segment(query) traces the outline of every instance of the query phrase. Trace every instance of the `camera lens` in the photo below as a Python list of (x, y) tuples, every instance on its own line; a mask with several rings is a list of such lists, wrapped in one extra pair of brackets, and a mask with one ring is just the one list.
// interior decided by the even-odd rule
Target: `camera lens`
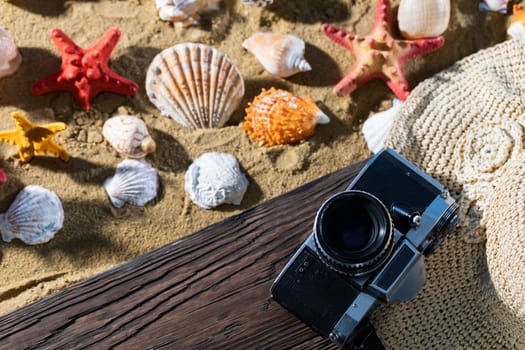
[(325, 202), (318, 212), (314, 229), (314, 237), (316, 246), (323, 262), (333, 269), (346, 275), (357, 276), (371, 272), (380, 267), (391, 251), (393, 242), (392, 220), (388, 211), (378, 198), (368, 193), (361, 191), (347, 191), (335, 195)]

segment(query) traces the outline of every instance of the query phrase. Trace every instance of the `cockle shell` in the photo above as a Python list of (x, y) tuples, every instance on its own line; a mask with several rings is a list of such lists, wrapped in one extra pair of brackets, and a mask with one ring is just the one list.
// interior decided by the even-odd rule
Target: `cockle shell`
[(515, 39), (519, 39), (524, 40), (525, 38), (525, 9), (520, 5), (513, 5), (513, 14), (510, 26), (507, 30), (508, 35)]
[(507, 12), (508, 0), (482, 0), (479, 4), (479, 9), (483, 11), (487, 11), (498, 12), (504, 14), (508, 13)]
[(8, 76), (14, 73), (19, 67), (21, 63), (22, 58), (10, 34), (4, 29), (0, 28), (0, 78)]
[(372, 152), (377, 153), (384, 147), (384, 142), (386, 139), (392, 128), (395, 117), (403, 105), (403, 102), (396, 98), (394, 98), (392, 107), (390, 109), (374, 114), (367, 119), (363, 125), (362, 131), (368, 147)]
[(192, 162), (185, 175), (185, 191), (189, 194), (192, 201), (199, 206), (205, 209), (210, 209), (222, 204), (231, 204), (240, 205), (243, 197), (247, 189), (248, 181), (245, 175), (241, 172), (238, 162), (232, 154), (211, 152), (203, 154)]
[(148, 69), (146, 79), (146, 91), (151, 102), (161, 111), (162, 115), (170, 117), (182, 125), (193, 129), (200, 128), (217, 128), (223, 126), (240, 103), (244, 93), (244, 82), (239, 70), (227, 56), (219, 50), (203, 44), (183, 43), (164, 50), (154, 58)]
[(448, 27), (450, 16), (450, 0), (401, 0), (398, 11), (398, 23), (401, 34), (406, 38), (410, 39), (427, 38), (437, 37), (443, 33)]
[(243, 4), (260, 7), (265, 7), (268, 5), (272, 4), (274, 0), (243, 0)]
[(104, 137), (115, 150), (120, 153), (129, 158), (143, 158), (149, 153), (154, 152), (156, 148), (156, 144), (150, 135), (144, 122), (140, 119), (136, 117), (127, 115), (118, 115), (109, 119), (104, 123), (102, 131)]
[(0, 231), (2, 238), (5, 242), (10, 242), (15, 238), (21, 239), (24, 243), (32, 245), (45, 243), (52, 239), (57, 231), (62, 228), (64, 216), (63, 208), (60, 200), (55, 193), (37, 185), (28, 185), (18, 194), (13, 202), (5, 213), (0, 213)]
[(162, 20), (176, 23), (178, 25), (186, 26), (197, 23), (198, 14), (202, 12), (215, 10), (219, 10), (219, 0), (155, 0), (159, 15)]
[(284, 90), (276, 89), (272, 87), (270, 90), (263, 89), (261, 93), (251, 102), (246, 110), (245, 124), (241, 128), (249, 133), (251, 138), (256, 141), (261, 145), (269, 146), (296, 142), (313, 135), (316, 124), (325, 124), (329, 122), (329, 117), (320, 110), (312, 99), (306, 96), (301, 97), (295, 96)]
[(105, 180), (104, 186), (109, 197), (113, 205), (117, 208), (121, 208), (126, 203), (138, 206), (142, 206), (151, 200), (156, 197), (158, 188), (158, 178), (157, 171), (147, 162), (143, 160), (126, 159), (118, 165), (114, 176)]
[(283, 77), (288, 77), (299, 72), (312, 70), (310, 65), (304, 57), (305, 47), (305, 42), (301, 39), (295, 36), (287, 34), (263, 33), (259, 32), (254, 34), (243, 42), (242, 46), (253, 54), (268, 72), (276, 76)]

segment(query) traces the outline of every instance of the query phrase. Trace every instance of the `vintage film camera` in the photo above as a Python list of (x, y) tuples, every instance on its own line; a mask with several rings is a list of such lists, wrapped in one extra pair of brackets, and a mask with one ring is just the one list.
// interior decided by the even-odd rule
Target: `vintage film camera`
[(317, 213), (312, 233), (289, 261), (271, 287), (272, 298), (320, 334), (342, 347), (364, 341), (372, 331), (367, 316), (379, 301), (390, 303), (410, 300), (419, 292), (425, 281), (424, 255), (430, 254), (440, 245), (446, 234), (457, 222), (457, 205), (440, 184), (391, 149), (384, 149), (373, 157), (345, 191), (335, 194), (324, 203)]

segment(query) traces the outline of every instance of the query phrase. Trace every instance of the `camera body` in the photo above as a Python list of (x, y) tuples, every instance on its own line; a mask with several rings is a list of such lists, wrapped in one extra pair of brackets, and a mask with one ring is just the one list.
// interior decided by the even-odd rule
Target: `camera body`
[(376, 154), (365, 166), (345, 191), (335, 194), (322, 205), (316, 216), (313, 231), (280, 273), (271, 288), (272, 298), (318, 333), (342, 347), (361, 341), (371, 329), (367, 317), (379, 301), (389, 303), (411, 300), (419, 291), (425, 282), (424, 256), (432, 253), (440, 244), (448, 232), (457, 222), (457, 205), (443, 186), (391, 149), (385, 149)]

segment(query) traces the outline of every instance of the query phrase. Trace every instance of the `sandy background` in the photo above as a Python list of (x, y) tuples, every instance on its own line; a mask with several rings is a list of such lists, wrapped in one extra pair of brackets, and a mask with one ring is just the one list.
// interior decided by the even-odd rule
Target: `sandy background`
[[(178, 28), (157, 18), (154, 0), (102, 1), (13, 0), (0, 2), (0, 25), (12, 34), (23, 56), (22, 66), (13, 76), (0, 80), (0, 130), (14, 128), (9, 112), (22, 111), (37, 123), (64, 121), (69, 128), (54, 138), (73, 156), (67, 164), (50, 157), (38, 157), (28, 164), (20, 164), (14, 147), (0, 143), (0, 165), (7, 173), (10, 180), (0, 188), (0, 212), (5, 211), (17, 192), (25, 185), (38, 184), (56, 192), (63, 202), (65, 213), (64, 227), (50, 243), (40, 246), (27, 246), (17, 240), (9, 244), (0, 241), (0, 315), (80, 280), (167, 243), (370, 155), (360, 131), (363, 121), (371, 114), (389, 107), (393, 96), (384, 83), (378, 81), (370, 82), (349, 97), (337, 98), (330, 90), (354, 63), (352, 55), (322, 35), (319, 28), (323, 22), (332, 23), (360, 34), (366, 34), (373, 24), (376, 0), (276, 0), (269, 8), (261, 9), (243, 5), (240, 0), (225, 0), (220, 10), (204, 18), (199, 27)], [(216, 130), (188, 130), (162, 115), (148, 102), (144, 87), (145, 72), (153, 57), (163, 49), (181, 42), (198, 42), (214, 46), (232, 58), (244, 76), (247, 91), (243, 102), (226, 127)], [(64, 30), (80, 47), (90, 47), (110, 26), (119, 26), (122, 36), (111, 57), (110, 66), (118, 73), (137, 82), (141, 90), (134, 98), (105, 93), (95, 98), (91, 112), (82, 111), (67, 92), (32, 97), (30, 84), (60, 67), (60, 57), (49, 37), (49, 30), (56, 27)], [(158, 146), (156, 153), (147, 158), (159, 171), (162, 187), (158, 197), (145, 207), (112, 208), (102, 184), (122, 159), (103, 141), (101, 130), (104, 120), (121, 113), (136, 115), (144, 119)], [(319, 126), (313, 138), (299, 144), (266, 148), (257, 147), (239, 127), (247, 103), (265, 87), (285, 88), (299, 95), (310, 95), (331, 118), (331, 124)], [(445, 46), (438, 51), (408, 62), (404, 69), (411, 86), (465, 56), (504, 40), (508, 16), (478, 12), (475, 0), (452, 1), (452, 13)], [(193, 205), (184, 191), (184, 172), (194, 158), (207, 151), (220, 151), (234, 154), (249, 177), (250, 185), (241, 206), (222, 206), (212, 212)], [(270, 76), (252, 55), (241, 47), (241, 42), (258, 30), (294, 34), (307, 41), (306, 57), (314, 69), (285, 80)], [(393, 1), (394, 9), (400, 1)]]

